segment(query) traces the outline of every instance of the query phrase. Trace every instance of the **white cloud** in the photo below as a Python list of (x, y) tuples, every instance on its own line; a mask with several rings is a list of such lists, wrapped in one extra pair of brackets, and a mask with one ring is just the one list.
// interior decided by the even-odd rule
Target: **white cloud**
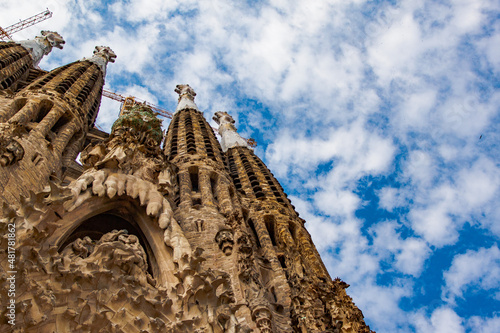
[(496, 316), (491, 318), (483, 318), (475, 316), (468, 320), (467, 326), (471, 329), (472, 332), (479, 333), (497, 333), (500, 329), (500, 317)]
[(404, 274), (412, 275), (418, 277), (421, 273), (424, 267), (425, 262), (431, 253), (429, 246), (422, 239), (414, 237), (403, 238), (401, 234), (401, 226), (392, 221), (380, 223), (371, 228), (373, 240), (373, 251), (376, 251), (379, 259), (394, 265), (394, 269)]
[[(444, 299), (453, 304), (456, 298), (462, 298), (465, 292), (471, 288), (475, 289), (490, 290), (496, 291), (500, 286), (500, 282), (498, 278), (500, 275), (500, 250), (495, 246), (488, 248), (482, 248), (476, 251), (470, 250), (464, 254), (456, 255), (449, 270), (444, 273), (445, 285), (442, 292)], [(499, 295), (492, 295), (497, 298)]]
[[(293, 172), (297, 172), (295, 168), (305, 170), (315, 168), (318, 164), (337, 159), (343, 163), (334, 163), (334, 169), (338, 164), (339, 169), (335, 170), (335, 174), (340, 173), (339, 177), (331, 173), (331, 181), (342, 178), (341, 182), (356, 180), (365, 173), (377, 174), (386, 171), (389, 166), (395, 152), (395, 148), (389, 140), (381, 137), (375, 133), (369, 133), (360, 120), (348, 126), (330, 131), (326, 140), (319, 137), (306, 138), (299, 136), (295, 133), (284, 132), (281, 136), (277, 137), (276, 141), (268, 146), (266, 157), (272, 169), (275, 165), (279, 170), (278, 164), (294, 166)], [(283, 175), (289, 170), (280, 169)]]
[(432, 90), (428, 90), (426, 91), (410, 93), (404, 97), (405, 101), (400, 105), (398, 117), (395, 121), (403, 128), (416, 128), (420, 130), (429, 124), (430, 120), (429, 112), (430, 114), (436, 102), (436, 91)]
[(422, 314), (416, 314), (413, 318), (413, 323), (416, 329), (416, 333), (424, 333), (428, 332), (441, 333), (456, 333), (465, 332), (463, 325), (463, 319), (459, 316), (451, 309), (447, 307), (440, 307), (433, 311), (431, 317), (427, 318)]
[(378, 191), (379, 200), (380, 198), (379, 206), (391, 212), (396, 208), (406, 206), (408, 202), (406, 195), (406, 191), (395, 188), (389, 187), (385, 187)]
[(426, 242), (418, 238), (408, 238), (402, 241), (400, 253), (397, 254), (395, 267), (399, 269), (403, 273), (412, 275), (418, 277), (421, 273), (424, 267), (424, 263), (430, 255), (431, 251), (429, 247)]
[[(186, 12), (197, 9), (197, 1), (186, 0), (182, 1), (173, 1), (149, 0), (146, 2), (139, 0), (134, 0), (123, 3), (118, 2), (123, 9), (122, 10), (114, 9), (126, 15), (127, 20), (133, 22), (148, 21), (160, 19), (168, 19), (170, 13), (177, 9)], [(113, 7), (119, 6), (115, 3)]]
[[(125, 95), (131, 95), (174, 108), (177, 97), (173, 90), (177, 83), (189, 83), (198, 93), (196, 101), (209, 119), (213, 110), (228, 110), (236, 120), (247, 119), (247, 132), (262, 138), (256, 151), (287, 188), (295, 190), (293, 199), (332, 275), (339, 275), (352, 285), (349, 291), (359, 299), (358, 305), (379, 331), (409, 331), (409, 315), (398, 305), (404, 297), (419, 297), (412, 294), (414, 288), (428, 289), (416, 278), (425, 273), (425, 263), (435, 250), (467, 239), (462, 230), (464, 223), (490, 232), (491, 238), (500, 235), (500, 207), (496, 201), (500, 194), (500, 172), (498, 164), (498, 118), (500, 95), (492, 77), (500, 73), (500, 25), (491, 18), (498, 17), (500, 6), (496, 0), (442, 2), (434, 1), (399, 1), (394, 4), (359, 1), (273, 1), (255, 3), (227, 1), (116, 1), (110, 5), (97, 1), (31, 1), (16, 2), (0, 0), (0, 21), (4, 26), (48, 8), (55, 13), (53, 18), (16, 34), (15, 38), (31, 38), (42, 29), (57, 29), (67, 40), (64, 51), (56, 50), (42, 62), (42, 68), (50, 69), (91, 54), (96, 44), (110, 45), (118, 55), (117, 62), (108, 66), (107, 86)], [(481, 327), (485, 333), (497, 324), (499, 319), (475, 317), (467, 321), (448, 308), (439, 308), (429, 315), (419, 308), (413, 318), (418, 332), (443, 332)], [(443, 292), (448, 298), (465, 297), (469, 289), (478, 287), (461, 267), (458, 255), (449, 271)], [(355, 213), (369, 203), (360, 193), (360, 182), (379, 197), (378, 215), (383, 209), (391, 213), (391, 218), (358, 218)], [(119, 110), (119, 103), (104, 98), (99, 117), (100, 125), (109, 129)], [(248, 99), (258, 101), (266, 112), (244, 105)], [(382, 286), (376, 285), (382, 274), (387, 282)], [(377, 179), (372, 183), (362, 183), (367, 179)]]
[[(410, 210), (409, 218), (415, 231), (422, 236), (430, 243), (439, 247), (454, 243), (458, 238), (460, 228), (465, 222), (481, 218), (479, 222), (484, 228), (493, 228), (494, 222), (497, 216), (495, 212), (484, 216), (484, 214), (497, 197), (500, 190), (500, 170), (490, 159), (482, 158), (473, 163), (469, 168), (464, 168), (454, 174), (455, 181), (447, 180), (440, 185), (431, 188), (428, 182), (422, 182), (418, 176), (412, 175), (411, 180), (416, 180), (417, 190), (417, 205)], [(418, 162), (413, 164), (410, 168), (415, 175), (426, 175), (425, 163)], [(418, 160), (426, 160), (425, 157)]]
[[(452, 218), (446, 208), (442, 205), (437, 204), (421, 209), (412, 209), (409, 215), (409, 217), (412, 223), (412, 228), (428, 242), (433, 245), (440, 247), (447, 245), (453, 244), (457, 241), (459, 234)], [(454, 193), (448, 188), (441, 188), (440, 193), (451, 195)]]
[[(353, 292), (353, 299), (355, 303), (364, 305), (363, 314), (369, 321), (375, 323), (376, 327), (383, 327), (385, 332), (408, 332), (409, 329), (408, 324), (407, 314), (399, 308), (399, 303), (403, 297), (407, 297), (411, 295), (411, 285), (395, 285), (387, 287), (377, 285), (374, 281), (364, 281), (359, 289), (359, 292)], [(350, 288), (346, 291), (352, 292)]]
[(414, 185), (418, 186), (427, 187), (431, 185), (438, 173), (437, 166), (437, 162), (430, 153), (422, 150), (414, 150), (409, 153), (409, 156), (404, 167), (404, 176), (411, 180)]
[(370, 40), (371, 44), (368, 50), (369, 61), (383, 86), (395, 78), (401, 78), (406, 79), (416, 70), (415, 66), (418, 58), (423, 49), (423, 40), (418, 23), (414, 19), (412, 13), (398, 13), (397, 17), (378, 38)]
[(432, 314), (431, 319), (431, 323), (434, 332), (439, 333), (457, 333), (464, 332), (464, 329), (462, 325), (462, 318), (457, 315), (454, 311), (448, 308), (440, 308), (435, 310)]

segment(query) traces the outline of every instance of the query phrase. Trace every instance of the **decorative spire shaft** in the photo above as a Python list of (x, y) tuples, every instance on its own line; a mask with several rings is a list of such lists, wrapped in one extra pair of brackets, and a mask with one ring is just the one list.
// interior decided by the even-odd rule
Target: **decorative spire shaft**
[(43, 56), (47, 55), (51, 52), (53, 47), (57, 48), (62, 49), (65, 42), (62, 36), (56, 32), (48, 31), (41, 31), (41, 36), (37, 36), (32, 40), (24, 40), (16, 42), (25, 48), (29, 52), (31, 57), (33, 60), (33, 64), (36, 68), (40, 62)]
[(232, 125), (236, 122), (234, 120), (226, 111), (219, 111), (215, 113), (213, 119), (220, 125), (218, 130), (221, 137), (221, 145), (223, 152), (227, 152), (228, 148), (240, 147), (244, 147), (252, 149), (248, 144), (246, 140), (241, 137), (237, 132), (236, 126)]
[(192, 88), (187, 84), (179, 84), (178, 86), (177, 84), (175, 91), (179, 94), (178, 105), (175, 112), (185, 109), (194, 109), (198, 111), (200, 110), (198, 108), (194, 101), (194, 96), (195, 98), (196, 94)]
[(106, 67), (109, 62), (110, 62), (114, 63), (117, 56), (111, 48), (106, 46), (96, 46), (94, 52), (93, 56), (90, 58), (84, 58), (81, 60), (86, 60), (94, 63), (98, 65), (102, 72), (104, 77), (106, 74)]

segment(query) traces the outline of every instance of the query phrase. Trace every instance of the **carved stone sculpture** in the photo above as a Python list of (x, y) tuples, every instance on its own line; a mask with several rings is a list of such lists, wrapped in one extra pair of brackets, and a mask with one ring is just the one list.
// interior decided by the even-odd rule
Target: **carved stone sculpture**
[(221, 146), (223, 151), (226, 152), (229, 148), (238, 147), (245, 147), (250, 149), (250, 147), (245, 139), (244, 139), (238, 134), (234, 125), (235, 121), (227, 112), (218, 111), (214, 114), (213, 118), (219, 126), (219, 133), (221, 136)]
[(93, 53), (94, 55), (90, 58), (85, 58), (82, 60), (87, 60), (97, 64), (103, 73), (106, 74), (106, 67), (109, 62), (114, 63), (117, 56), (112, 49), (106, 46), (96, 46), (94, 51)]
[(219, 244), (219, 248), (223, 251), (226, 256), (231, 255), (233, 247), (234, 242), (233, 239), (233, 234), (231, 230), (229, 229), (223, 229), (218, 232), (215, 238), (215, 241)]
[[(14, 302), (16, 326), (0, 321), (0, 332), (50, 333), (55, 332), (182, 332), (215, 333), (370, 332), (361, 312), (346, 293), (347, 284), (339, 279), (331, 279), (304, 226), (277, 180), (237, 133), (233, 119), (226, 113), (218, 111), (215, 117), (224, 142), (221, 147), (208, 123), (194, 102), (195, 92), (187, 85), (178, 85), (179, 103), (165, 137), (160, 122), (150, 108), (143, 104), (127, 105), (113, 126), (109, 137), (91, 142), (81, 153), (82, 173), (58, 183), (53, 176), (38, 182), (32, 181), (42, 166), (64, 177), (63, 162), (56, 158), (79, 150), (87, 133), (84, 126), (77, 128), (73, 119), (81, 110), (87, 125), (92, 123), (94, 114), (68, 93), (65, 102), (76, 107), (67, 119), (62, 117), (72, 110), (53, 102), (25, 101), (18, 96), (1, 115), (7, 120), (0, 125), (0, 180), (17, 191), (19, 198), (3, 205), (0, 221), (0, 234), (9, 235), (15, 229), (15, 259), (9, 268), (9, 238), (0, 237), (0, 308), (5, 309)], [(98, 47), (93, 59), (72, 64), (75, 70), (101, 72), (96, 67), (114, 61), (115, 55), (109, 48)], [(60, 85), (55, 82), (51, 95), (62, 97), (73, 77), (68, 74)], [(16, 297), (12, 302), (9, 298), (9, 271), (15, 271)], [(9, 183), (8, 173), (17, 170), (14, 179), (27, 179), (17, 184)], [(44, 110), (48, 112), (40, 123), (33, 123), (35, 114)], [(31, 90), (41, 89), (45, 81), (32, 82)], [(59, 119), (70, 121), (60, 129), (55, 126)], [(78, 88), (87, 87), (85, 82), (78, 81)]]
[(18, 126), (10, 124), (0, 124), (0, 166), (7, 166), (15, 163), (23, 158), (24, 154), (24, 149), (19, 141), (14, 138), (20, 137), (22, 132), (22, 126)]
[(19, 41), (18, 43), (28, 50), (33, 60), (33, 65), (37, 67), (44, 55), (48, 55), (51, 51), (53, 47), (57, 48), (62, 49), (65, 42), (62, 36), (56, 32), (48, 31), (41, 31), (41, 36), (37, 36), (34, 40), (27, 40)]

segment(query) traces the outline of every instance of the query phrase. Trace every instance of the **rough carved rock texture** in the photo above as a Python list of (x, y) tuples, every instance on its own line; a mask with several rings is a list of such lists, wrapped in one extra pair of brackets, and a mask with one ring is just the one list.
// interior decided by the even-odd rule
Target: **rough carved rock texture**
[[(194, 102), (195, 92), (187, 85), (178, 85), (179, 105), (163, 139), (160, 122), (148, 107), (138, 104), (125, 110), (116, 121), (108, 138), (92, 142), (80, 153), (84, 172), (67, 185), (48, 179), (51, 174), (65, 178), (64, 157), (75, 157), (80, 152), (99, 105), (103, 76), (97, 64), (83, 60), (54, 70), (0, 101), (0, 176), (3, 206), (0, 222), (0, 233), (7, 234), (9, 225), (16, 225), (16, 326), (7, 323), (8, 282), (7, 238), (0, 238), (0, 261), (1, 305), (0, 332), (370, 332), (361, 312), (346, 293), (347, 284), (338, 279), (331, 279), (307, 231), (276, 178), (237, 134), (231, 117), (226, 113), (217, 113), (218, 121), (231, 134), (223, 151), (212, 129)], [(63, 118), (62, 130), (49, 130)], [(38, 170), (37, 165), (46, 166), (46, 173)]]
[[(62, 179), (69, 162), (73, 161), (81, 150), (87, 134), (94, 122), (99, 108), (104, 80), (104, 73), (91, 59), (101, 59), (109, 55), (104, 48), (102, 52), (98, 52), (89, 60), (78, 61), (58, 68), (42, 75), (18, 91), (13, 92), (9, 89), (0, 89), (0, 166), (0, 185), (4, 190), (0, 196), (0, 203), (19, 204), (20, 196), (27, 196), (30, 190), (41, 191), (51, 176)], [(0, 58), (0, 62), (6, 62), (13, 57), (10, 53), (6, 58)], [(10, 43), (0, 43), (0, 47), (5, 45), (9, 47), (0, 50), (11, 50)]]

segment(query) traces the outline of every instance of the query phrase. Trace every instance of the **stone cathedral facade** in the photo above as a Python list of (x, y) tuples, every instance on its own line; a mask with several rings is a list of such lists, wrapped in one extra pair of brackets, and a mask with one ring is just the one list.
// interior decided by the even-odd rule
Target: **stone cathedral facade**
[[(231, 116), (225, 112), (215, 112), (214, 119), (219, 125), (220, 142), (194, 100), (196, 93), (187, 85), (178, 85), (179, 103), (166, 133), (162, 132), (161, 123), (148, 107), (140, 104), (129, 107), (120, 114), (109, 135), (92, 129), (100, 104), (107, 64), (117, 56), (108, 47), (96, 47), (94, 55), (47, 72), (37, 68), (39, 60), (55, 47), (61, 48), (65, 41), (56, 33), (44, 32), (33, 41), (0, 43), (0, 233), (1, 332), (317, 332), (370, 332), (361, 312), (346, 293), (347, 284), (339, 279), (331, 279), (304, 225), (278, 181), (262, 161), (238, 134)], [(75, 160), (80, 153), (81, 166)]]

